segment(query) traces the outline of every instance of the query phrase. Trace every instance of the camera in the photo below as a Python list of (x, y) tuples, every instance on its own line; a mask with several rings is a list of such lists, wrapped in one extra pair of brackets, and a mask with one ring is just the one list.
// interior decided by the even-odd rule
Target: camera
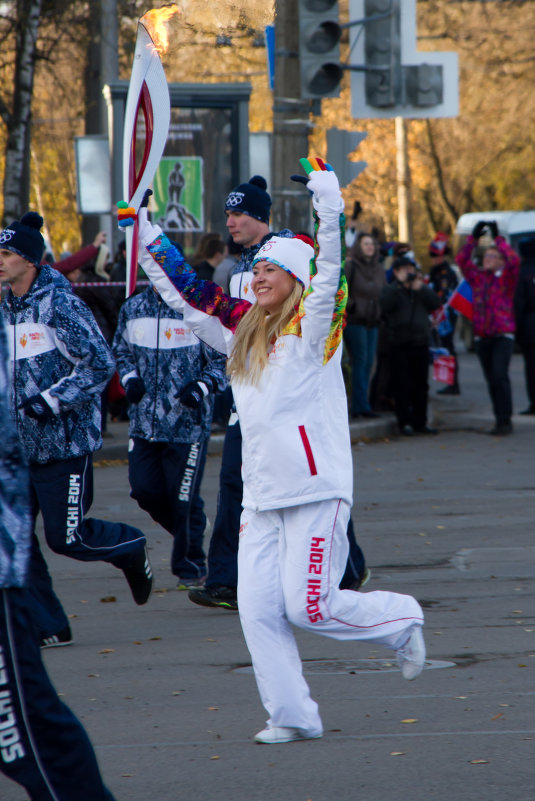
[(413, 282), (417, 277), (417, 273), (415, 272), (410, 272), (412, 273), (408, 273), (405, 280), (408, 282)]

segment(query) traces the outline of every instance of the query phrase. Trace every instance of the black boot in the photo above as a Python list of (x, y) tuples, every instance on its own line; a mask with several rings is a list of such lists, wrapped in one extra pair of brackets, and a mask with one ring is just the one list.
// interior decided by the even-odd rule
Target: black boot
[(437, 394), (444, 395), (459, 395), (461, 391), (457, 383), (453, 385), (447, 385), (443, 388), (437, 392)]

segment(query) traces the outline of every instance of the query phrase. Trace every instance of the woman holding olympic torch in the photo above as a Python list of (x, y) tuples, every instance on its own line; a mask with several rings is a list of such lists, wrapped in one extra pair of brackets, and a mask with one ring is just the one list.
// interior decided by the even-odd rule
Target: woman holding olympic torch
[(365, 640), (380, 643), (396, 652), (403, 677), (413, 680), (422, 670), (425, 658), (422, 609), (411, 596), (379, 591), (364, 593), (337, 589), (346, 564), (348, 545), (346, 531), (352, 500), (353, 478), (346, 398), (341, 368), (342, 332), (347, 291), (342, 258), (343, 203), (336, 174), (320, 159), (302, 160), (313, 199), (315, 222), (314, 248), (300, 239), (271, 238), (259, 251), (253, 263), (255, 302), (232, 299), (210, 281), (201, 281), (157, 225), (148, 222), (146, 208), (139, 211), (140, 263), (168, 305), (180, 310), (198, 337), (228, 356), (228, 369), (243, 435), (243, 472), (244, 490), (238, 562), (238, 602), (240, 617), (262, 701), (269, 715), (266, 727), (254, 737), (258, 743), (278, 743), (322, 737), (322, 722), (305, 680), (291, 624), (340, 640)]

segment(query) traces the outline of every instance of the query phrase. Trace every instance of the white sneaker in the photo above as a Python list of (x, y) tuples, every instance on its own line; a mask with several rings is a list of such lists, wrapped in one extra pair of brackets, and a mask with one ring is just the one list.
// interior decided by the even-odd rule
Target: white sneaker
[(257, 743), (266, 744), (271, 744), (284, 743), (298, 740), (313, 739), (317, 739), (322, 737), (322, 733), (311, 733), (299, 728), (285, 727), (269, 727), (269, 726), (255, 735), (254, 739)]
[(422, 671), (425, 663), (426, 649), (421, 626), (417, 624), (412, 627), (408, 639), (403, 646), (396, 651), (397, 660), (403, 677), (408, 680), (414, 680)]

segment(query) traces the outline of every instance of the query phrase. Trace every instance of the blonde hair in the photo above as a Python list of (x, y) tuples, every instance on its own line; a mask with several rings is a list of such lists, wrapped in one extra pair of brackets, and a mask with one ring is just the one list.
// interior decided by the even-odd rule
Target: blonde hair
[(227, 372), (232, 380), (257, 385), (268, 362), (268, 354), (276, 339), (280, 337), (290, 322), (297, 314), (303, 291), (303, 285), (295, 280), (295, 285), (289, 296), (284, 302), (278, 312), (270, 314), (255, 303), (238, 324), (231, 353), (227, 365)]

